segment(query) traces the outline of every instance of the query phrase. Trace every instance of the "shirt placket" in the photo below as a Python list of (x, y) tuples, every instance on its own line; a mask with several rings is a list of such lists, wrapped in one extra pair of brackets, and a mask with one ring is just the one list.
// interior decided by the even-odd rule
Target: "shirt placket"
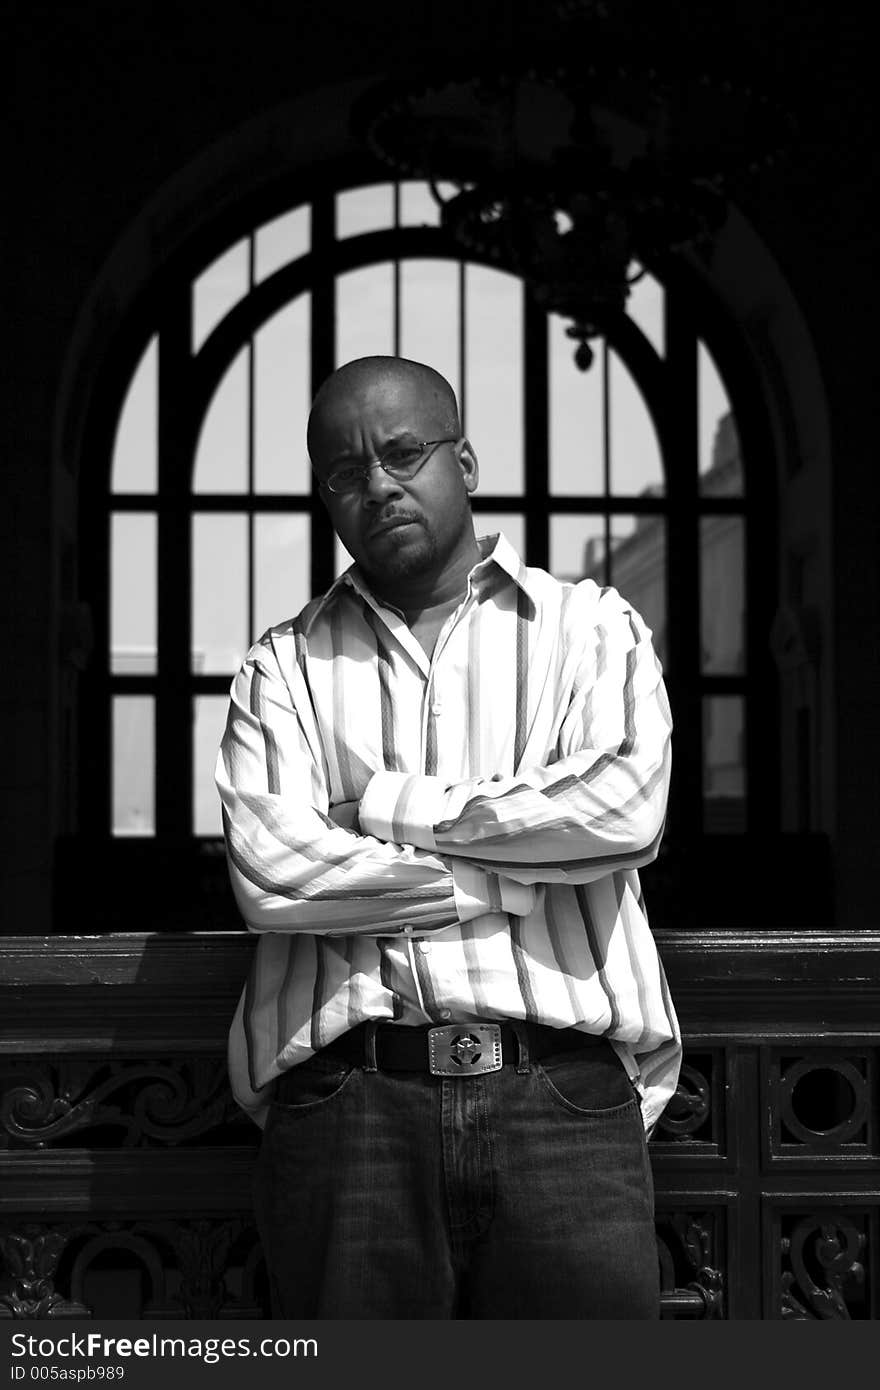
[[(436, 721), (442, 709), (442, 698), (438, 698), (435, 686), (436, 673), (451, 635), (457, 626), (465, 621), (474, 599), (471, 589), (460, 607), (451, 614), (442, 628), (429, 661), (398, 614), (392, 610), (386, 610), (368, 597), (367, 601), (388, 631), (411, 660), (414, 668), (409, 679), (421, 681), (421, 709), (419, 743), (419, 772), (424, 774), (427, 769), (431, 722), (434, 721), (436, 736)], [(430, 958), (436, 945), (428, 939), (406, 936), (405, 945), (412, 995), (425, 1018), (433, 1022), (446, 1022), (451, 1016), (450, 1009), (431, 1006), (431, 997), (440, 998), (437, 975)]]
[(443, 712), (443, 691), (437, 689), (438, 668), (444, 652), (453, 631), (458, 624), (465, 621), (469, 601), (465, 600), (464, 606), (456, 610), (447, 620), (438, 636), (430, 663), (423, 697), (421, 715), (419, 771), (423, 774), (436, 773), (436, 767), (431, 767), (429, 755), (432, 739), (436, 748), (437, 730), (437, 721)]
[[(442, 674), (444, 654), (456, 629), (466, 624), (474, 601), (473, 594), (469, 591), (468, 596), (447, 620), (438, 636), (430, 663), (423, 697), (420, 740), (420, 772), (437, 771), (429, 767), (429, 751), (432, 739), (437, 740), (437, 722), (443, 713), (444, 694), (442, 684), (437, 688), (438, 671)], [(433, 1022), (443, 1023), (451, 1020), (452, 1012), (448, 1007), (432, 1008), (425, 996), (429, 993), (439, 1000), (445, 997), (440, 974), (436, 967), (435, 953), (442, 944), (425, 938), (408, 942), (408, 953), (415, 986), (424, 1014)]]

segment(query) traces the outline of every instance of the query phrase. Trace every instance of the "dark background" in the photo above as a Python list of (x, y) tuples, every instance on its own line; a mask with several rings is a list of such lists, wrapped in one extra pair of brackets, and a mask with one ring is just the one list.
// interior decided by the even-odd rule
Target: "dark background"
[[(204, 245), (239, 199), (307, 174), (311, 182), (357, 154), (345, 123), (350, 100), (368, 80), (424, 67), (440, 73), (472, 54), (488, 66), (509, 47), (524, 53), (560, 43), (561, 24), (549, 3), (381, 3), (356, 7), (337, 0), (167, 5), (130, 0), (126, 4), (13, 4), (6, 13), (10, 99), (5, 209), (3, 428), (0, 540), (3, 676), (2, 928), (17, 934), (90, 929), (81, 914), (106, 901), (111, 877), (96, 848), (79, 843), (72, 749), (86, 655), (79, 602), (81, 510), (89, 467), (84, 422), (119, 333), (165, 265), (196, 235)], [(768, 285), (766, 317), (761, 321), (759, 272), (739, 243), (731, 242), (715, 268), (733, 317), (742, 301), (742, 325), (778, 404), (780, 459), (766, 461), (775, 474), (779, 598), (795, 585), (793, 559), (806, 554), (819, 698), (815, 740), (820, 788), (810, 833), (767, 842), (731, 876), (729, 846), (723, 866), (741, 918), (755, 907), (755, 925), (773, 926), (772, 903), (787, 900), (808, 926), (868, 927), (875, 922), (873, 871), (878, 845), (880, 589), (875, 351), (874, 50), (870, 8), (815, 3), (657, 4), (632, 0), (607, 6), (607, 24), (622, 49), (695, 71), (722, 69), (776, 96), (796, 116), (796, 139), (784, 159), (736, 192), (739, 211), (773, 262), (789, 308), (781, 317)], [(708, 846), (689, 845), (686, 868), (705, 884), (717, 880)], [(801, 452), (806, 464), (799, 477), (786, 477), (781, 460)], [(787, 773), (780, 757), (781, 830), (786, 832)], [(123, 900), (113, 904), (117, 930), (130, 925)], [(766, 699), (778, 702), (781, 689), (768, 679)]]

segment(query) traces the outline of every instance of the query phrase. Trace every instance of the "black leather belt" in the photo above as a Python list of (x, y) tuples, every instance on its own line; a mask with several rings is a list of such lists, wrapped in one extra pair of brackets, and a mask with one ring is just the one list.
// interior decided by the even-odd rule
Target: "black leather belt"
[[(382, 1070), (421, 1071), (441, 1076), (475, 1076), (498, 1070), (505, 1063), (520, 1064), (520, 1049), (516, 1031), (510, 1023), (455, 1024), (417, 1027), (381, 1023), (375, 1029), (375, 1066)], [(558, 1029), (539, 1024), (523, 1023), (515, 1026), (523, 1030), (529, 1058), (539, 1059), (553, 1053), (608, 1043), (605, 1038), (572, 1029)], [(371, 1067), (370, 1024), (362, 1023), (334, 1040), (321, 1050), (321, 1055), (339, 1056), (356, 1065)]]

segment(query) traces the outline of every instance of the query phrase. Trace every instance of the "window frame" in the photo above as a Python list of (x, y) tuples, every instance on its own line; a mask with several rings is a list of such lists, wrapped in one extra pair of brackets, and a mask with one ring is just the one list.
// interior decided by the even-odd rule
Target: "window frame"
[[(94, 654), (81, 682), (77, 827), (94, 836), (110, 835), (112, 811), (112, 695), (150, 693), (156, 700), (156, 840), (192, 842), (192, 708), (196, 694), (228, 694), (229, 676), (200, 676), (190, 670), (191, 518), (194, 511), (306, 512), (312, 528), (311, 592), (322, 592), (332, 580), (333, 529), (315, 488), (305, 502), (290, 494), (192, 494), (190, 473), (200, 425), (214, 390), (239, 349), (270, 316), (304, 290), (312, 294), (311, 393), (334, 367), (334, 277), (379, 261), (423, 258), (464, 259), (440, 228), (405, 227), (335, 239), (333, 232), (335, 192), (378, 180), (357, 178), (295, 198), (287, 188), (236, 209), (191, 243), (157, 279), (156, 293), (143, 296), (118, 334), (116, 351), (103, 370), (87, 429), (87, 456), (97, 462), (82, 481), (80, 517), (81, 591), (93, 614)], [(702, 702), (710, 696), (739, 695), (746, 701), (745, 756), (749, 833), (778, 830), (778, 702), (752, 698), (755, 691), (777, 688), (766, 632), (775, 609), (776, 472), (760, 491), (754, 460), (775, 458), (758, 376), (705, 279), (682, 259), (671, 257), (649, 268), (666, 289), (666, 351), (662, 360), (634, 321), (624, 317), (608, 332), (607, 343), (634, 377), (655, 425), (666, 479), (663, 497), (549, 494), (547, 315), (525, 296), (524, 333), (524, 489), (522, 495), (480, 497), (480, 510), (524, 513), (527, 562), (547, 568), (551, 514), (661, 514), (666, 520), (666, 599), (669, 654), (667, 681), (677, 729), (669, 827), (679, 844), (691, 844), (702, 832)], [(113, 512), (155, 511), (158, 521), (157, 671), (152, 677), (111, 675), (109, 661), (109, 530)], [(312, 207), (312, 250), (259, 283), (214, 329), (194, 357), (191, 352), (192, 281), (224, 249), (272, 217), (308, 200)], [(700, 669), (699, 518), (728, 511), (745, 518), (745, 672), (738, 676), (704, 675)], [(159, 332), (159, 470), (157, 494), (110, 493), (114, 430), (128, 382), (147, 341)], [(741, 499), (699, 495), (696, 356), (699, 339), (708, 347), (730, 397), (740, 442), (745, 485)]]

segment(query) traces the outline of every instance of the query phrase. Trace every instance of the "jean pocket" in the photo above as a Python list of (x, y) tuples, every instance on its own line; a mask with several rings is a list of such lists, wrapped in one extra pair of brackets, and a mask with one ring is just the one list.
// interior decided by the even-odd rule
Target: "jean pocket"
[(289, 1115), (308, 1112), (328, 1104), (341, 1095), (357, 1068), (351, 1063), (338, 1059), (323, 1059), (313, 1058), (291, 1068), (280, 1077), (270, 1106), (276, 1113)]
[(612, 1117), (639, 1105), (638, 1096), (619, 1058), (609, 1044), (586, 1049), (555, 1053), (535, 1063), (536, 1073), (553, 1100), (571, 1114), (596, 1117)]

